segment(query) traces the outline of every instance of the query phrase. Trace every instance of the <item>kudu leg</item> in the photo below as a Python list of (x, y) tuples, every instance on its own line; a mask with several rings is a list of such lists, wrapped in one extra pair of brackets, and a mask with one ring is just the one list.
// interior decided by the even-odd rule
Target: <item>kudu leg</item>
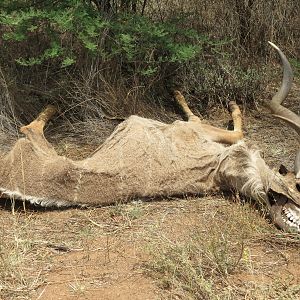
[(229, 101), (229, 109), (231, 113), (233, 121), (234, 127), (233, 131), (226, 130), (202, 123), (199, 117), (195, 116), (188, 106), (184, 97), (179, 91), (174, 91), (174, 97), (186, 116), (188, 121), (197, 122), (201, 123), (201, 128), (201, 129), (206, 135), (210, 140), (221, 143), (229, 144), (233, 144), (237, 142), (243, 138), (242, 125), (242, 115), (240, 110), (237, 104), (233, 101)]
[(183, 95), (179, 91), (175, 90), (174, 92), (174, 96), (177, 102), (181, 108), (188, 120), (188, 121), (192, 121), (201, 122), (199, 118), (200, 117), (195, 116), (191, 110), (190, 109)]
[(229, 104), (229, 109), (231, 113), (233, 121), (234, 131), (222, 129), (210, 126), (211, 127), (206, 127), (207, 133), (208, 131), (213, 141), (231, 145), (232, 144), (236, 143), (240, 140), (243, 139), (242, 122), (242, 115), (240, 110), (238, 106), (234, 101), (230, 101)]
[(48, 105), (38, 116), (37, 118), (28, 125), (24, 126), (20, 128), (20, 131), (26, 135), (26, 136), (34, 145), (40, 147), (38, 148), (43, 148), (43, 150), (47, 150), (52, 149), (52, 147), (45, 138), (44, 135), (43, 130), (46, 123), (54, 116), (57, 111), (56, 107), (52, 105)]
[(234, 131), (238, 132), (242, 132), (242, 115), (240, 110), (238, 106), (235, 101), (230, 101), (229, 104), (229, 109), (231, 113), (233, 121), (234, 129)]
[(20, 131), (26, 135), (29, 133), (27, 132), (34, 132), (37, 134), (41, 134), (43, 133), (43, 129), (46, 123), (54, 116), (57, 111), (56, 107), (52, 105), (48, 105), (38, 116), (36, 119), (29, 124), (20, 128)]

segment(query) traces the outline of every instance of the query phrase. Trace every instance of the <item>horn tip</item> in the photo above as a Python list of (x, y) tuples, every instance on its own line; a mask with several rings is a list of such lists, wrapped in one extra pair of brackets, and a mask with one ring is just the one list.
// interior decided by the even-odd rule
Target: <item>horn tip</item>
[(270, 41), (267, 42), (271, 45), (271, 46), (277, 50), (279, 50), (278, 46), (277, 46), (273, 43)]

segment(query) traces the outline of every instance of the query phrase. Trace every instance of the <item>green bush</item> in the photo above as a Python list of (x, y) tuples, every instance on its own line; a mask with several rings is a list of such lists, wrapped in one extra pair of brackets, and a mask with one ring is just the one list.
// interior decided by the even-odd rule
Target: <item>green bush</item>
[[(233, 56), (228, 55), (226, 49), (232, 48), (233, 40), (218, 39), (214, 34), (210, 36), (201, 33), (201, 28), (187, 22), (190, 12), (163, 17), (148, 10), (141, 14), (142, 9), (133, 9), (132, 5), (134, 1), (124, 9), (121, 4), (127, 2), (116, 0), (117, 8), (107, 10), (102, 6), (97, 6), (96, 2), (102, 4), (106, 1), (65, 0), (61, 1), (17, 0), (13, 1), (3, 0), (0, 5), (0, 19), (1, 53), (0, 62), (7, 67), (15, 81), (11, 88), (12, 93), (10, 99), (17, 111), (15, 115), (24, 115), (23, 111), (31, 111), (33, 116), (37, 113), (31, 109), (37, 109), (50, 101), (56, 102), (59, 107), (69, 113), (68, 119), (72, 113), (81, 120), (96, 116), (100, 118), (105, 110), (110, 115), (126, 116), (130, 114), (147, 112), (146, 116), (151, 116), (149, 107), (157, 111), (156, 105), (165, 107), (169, 105), (174, 108), (169, 91), (175, 88), (181, 89), (185, 95), (200, 99), (196, 104), (200, 110), (205, 109), (207, 105), (222, 101), (237, 100), (253, 102), (260, 90), (261, 77), (251, 68), (241, 68)], [(22, 96), (17, 100), (17, 92), (16, 86), (22, 91)], [(91, 111), (85, 108), (91, 104)]]
[(23, 44), (27, 42), (27, 47), (35, 37), (43, 44), (36, 48), (37, 39), (31, 48), (30, 55), (24, 53), (15, 59), (20, 65), (30, 66), (42, 63), (49, 60), (58, 60), (63, 68), (74, 64), (84, 50), (90, 55), (98, 56), (103, 61), (118, 61), (125, 65), (127, 72), (138, 72), (143, 75), (151, 75), (158, 72), (164, 64), (181, 63), (194, 59), (201, 49), (201, 36), (194, 31), (180, 28), (178, 18), (168, 22), (162, 23), (134, 13), (118, 13), (108, 16), (98, 10), (92, 2), (79, 0), (53, 1), (43, 1), (38, 5), (33, 1), (25, 1), (27, 5), (21, 5), (24, 1), (5, 1), (1, 8), (0, 23), (5, 28), (2, 36), (5, 41), (14, 41), (14, 46)]

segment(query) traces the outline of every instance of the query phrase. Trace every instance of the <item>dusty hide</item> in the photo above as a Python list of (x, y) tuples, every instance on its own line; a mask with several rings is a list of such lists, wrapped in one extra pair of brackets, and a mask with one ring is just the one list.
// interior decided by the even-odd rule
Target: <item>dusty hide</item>
[(191, 193), (205, 193), (217, 189), (216, 176), (220, 157), (231, 148), (210, 141), (201, 133), (201, 124), (196, 126), (190, 122), (177, 121), (171, 124), (166, 124), (156, 121), (132, 116), (117, 127), (113, 133), (97, 150), (94, 155), (81, 161), (73, 161), (65, 157), (59, 156), (49, 144), (43, 138), (33, 139), (27, 137), (19, 139), (11, 151), (1, 159), (0, 172), (0, 194), (12, 197), (23, 199), (46, 206), (63, 206), (72, 204), (105, 205), (120, 201), (124, 202), (133, 199), (177, 195)]

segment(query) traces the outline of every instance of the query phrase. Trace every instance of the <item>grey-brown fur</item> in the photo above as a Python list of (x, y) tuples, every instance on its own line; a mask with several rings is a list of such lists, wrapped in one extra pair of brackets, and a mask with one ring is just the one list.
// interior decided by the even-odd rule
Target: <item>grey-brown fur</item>
[(19, 139), (10, 153), (2, 159), (0, 171), (0, 188), (10, 191), (16, 191), (24, 197), (31, 196), (36, 198), (51, 199), (59, 204), (63, 201), (76, 204), (97, 205), (104, 205), (120, 201), (124, 202), (133, 199), (176, 195), (205, 193), (219, 189), (216, 185), (217, 170), (221, 156), (225, 149), (223, 145), (206, 140), (201, 134), (201, 127), (197, 128), (188, 122), (177, 121), (169, 125), (135, 116), (133, 116), (119, 125), (114, 132), (99, 148), (93, 156), (77, 162), (57, 155), (52, 147), (41, 150), (38, 144), (29, 138)]
[(98, 148), (94, 155), (81, 161), (73, 161), (65, 157), (59, 156), (45, 140), (36, 140), (30, 137), (19, 139), (11, 151), (1, 160), (0, 177), (0, 185), (2, 193), (24, 199), (44, 205), (54, 205), (61, 206), (73, 204), (98, 206), (140, 198), (151, 198), (176, 195), (195, 194), (204, 194), (224, 190), (237, 190), (253, 198), (260, 199), (264, 198), (269, 185), (268, 181), (276, 175), (267, 167), (256, 148), (250, 148), (242, 141), (230, 146), (226, 146), (212, 141), (204, 136), (200, 123), (177, 121), (171, 124), (166, 124), (156, 121), (133, 116), (118, 126), (111, 136)]
[[(226, 146), (211, 140), (209, 133), (212, 128), (197, 121), (193, 120), (187, 122), (177, 121), (171, 124), (166, 124), (153, 120), (132, 116), (118, 126), (111, 136), (98, 148), (94, 155), (81, 161), (74, 161), (58, 155), (44, 137), (42, 132), (34, 127), (27, 129), (27, 136), (18, 140), (12, 150), (0, 160), (0, 192), (5, 196), (24, 200), (44, 206), (56, 206), (60, 207), (73, 205), (92, 206), (100, 206), (143, 198), (152, 198), (190, 194), (205, 194), (214, 192), (236, 190), (248, 196), (264, 203), (269, 209), (268, 194), (270, 188), (277, 193), (288, 195), (288, 189), (283, 180), (267, 166), (256, 148), (250, 147), (244, 142), (240, 141), (230, 146)], [(299, 204), (299, 199), (291, 195), (292, 199)]]

